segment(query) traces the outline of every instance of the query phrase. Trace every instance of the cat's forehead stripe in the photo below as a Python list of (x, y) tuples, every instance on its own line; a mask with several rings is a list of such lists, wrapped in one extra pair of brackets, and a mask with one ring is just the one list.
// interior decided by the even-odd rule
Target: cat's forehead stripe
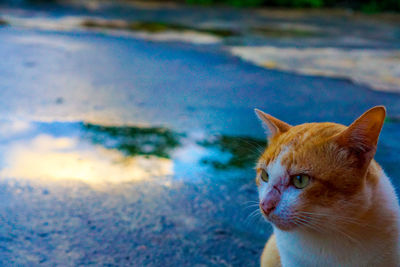
[(278, 156), (267, 166), (269, 175), (270, 175), (271, 182), (274, 183), (282, 177), (287, 173), (287, 169), (282, 163), (282, 159), (289, 153), (291, 149), (290, 146), (284, 146), (280, 151)]
[(330, 123), (308, 123), (293, 127), (287, 132), (271, 139), (268, 147), (264, 154), (263, 153), (262, 159), (265, 163), (267, 165), (276, 159), (280, 154), (282, 149), (290, 147), (290, 151), (294, 153), (286, 153), (286, 156), (283, 163), (291, 165), (290, 159), (293, 158), (293, 154), (302, 153), (304, 149), (307, 149), (309, 145), (314, 145), (323, 142), (344, 130), (346, 127), (342, 125), (338, 124)]

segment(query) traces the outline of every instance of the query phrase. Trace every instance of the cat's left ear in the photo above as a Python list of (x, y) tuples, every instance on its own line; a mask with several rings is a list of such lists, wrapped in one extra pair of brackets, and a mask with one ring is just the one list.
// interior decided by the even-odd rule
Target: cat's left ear
[(337, 137), (337, 141), (340, 145), (348, 148), (355, 153), (360, 156), (364, 155), (368, 159), (372, 159), (375, 153), (379, 137), (384, 121), (386, 114), (386, 110), (384, 106), (377, 106), (372, 108), (367, 111), (357, 119), (342, 133)]
[(292, 126), (270, 115), (265, 113), (261, 110), (255, 109), (255, 112), (258, 117), (263, 123), (263, 124), (268, 131), (269, 129), (269, 136), (272, 137), (278, 134), (284, 133), (285, 132), (289, 130)]

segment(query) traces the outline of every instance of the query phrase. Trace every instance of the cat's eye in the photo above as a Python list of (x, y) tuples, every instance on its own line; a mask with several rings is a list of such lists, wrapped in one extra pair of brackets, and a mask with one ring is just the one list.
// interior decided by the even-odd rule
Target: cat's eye
[(261, 178), (264, 182), (268, 182), (269, 178), (269, 177), (268, 173), (264, 170), (262, 168), (261, 173)]
[(291, 181), (292, 179), (292, 183), (296, 188), (301, 189), (305, 188), (309, 183), (310, 181), (310, 177), (308, 175), (304, 174), (298, 174), (300, 175), (296, 175), (292, 176)]

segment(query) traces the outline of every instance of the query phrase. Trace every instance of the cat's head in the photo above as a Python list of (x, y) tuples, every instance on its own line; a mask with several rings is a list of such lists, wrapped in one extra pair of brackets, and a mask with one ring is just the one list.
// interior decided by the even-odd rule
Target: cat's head
[(372, 172), (377, 172), (377, 164), (371, 164), (375, 153), (379, 135), (385, 118), (385, 107), (379, 106), (369, 110), (347, 127), (336, 123), (308, 123), (295, 126), (290, 125), (258, 110), (255, 111), (269, 132), (269, 144), (256, 166), (257, 174), (256, 180), (259, 192), (260, 208), (262, 213), (266, 219), (281, 230), (310, 229), (315, 229), (324, 225), (349, 222), (353, 217), (367, 209), (371, 201), (371, 189), (378, 180)]

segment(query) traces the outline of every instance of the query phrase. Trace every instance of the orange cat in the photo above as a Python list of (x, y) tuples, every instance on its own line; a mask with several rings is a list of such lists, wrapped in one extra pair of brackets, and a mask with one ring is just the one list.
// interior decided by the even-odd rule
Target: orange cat
[(272, 224), (274, 232), (265, 246), (261, 259), (261, 266), (305, 267), (324, 266), (322, 267), (372, 266), (393, 267), (400, 266), (400, 245), (399, 207), (397, 198), (391, 182), (373, 158), (376, 151), (378, 138), (385, 118), (385, 107), (380, 106), (370, 109), (348, 127), (333, 123), (310, 123), (292, 126), (258, 110), (255, 111), (270, 132), (268, 147), (260, 158), (257, 167), (257, 183), (259, 191), (260, 209), (264, 217)]

